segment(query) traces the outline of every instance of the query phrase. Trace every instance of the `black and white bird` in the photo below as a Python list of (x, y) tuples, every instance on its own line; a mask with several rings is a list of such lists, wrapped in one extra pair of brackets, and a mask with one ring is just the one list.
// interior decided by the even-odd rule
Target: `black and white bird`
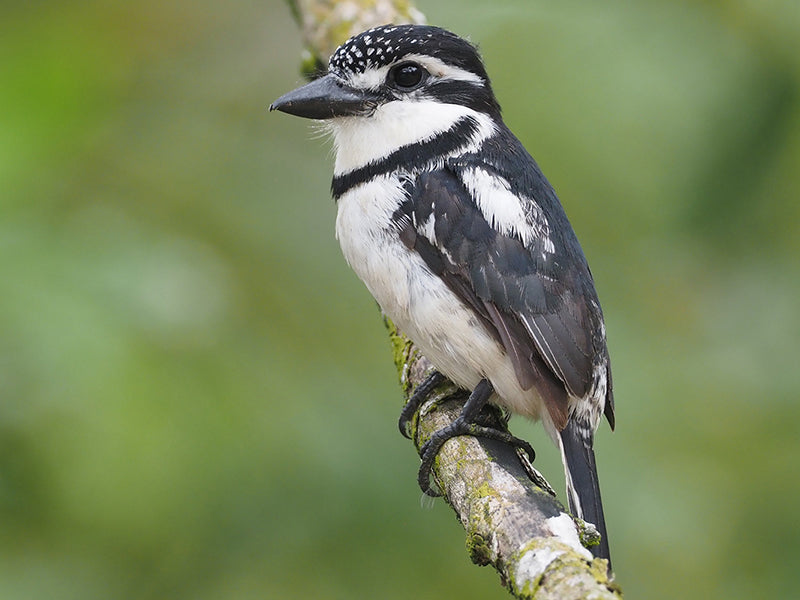
[[(331, 57), (327, 74), (279, 98), (270, 108), (301, 117), (328, 121), (336, 152), (332, 192), (337, 205), (336, 234), (346, 259), (385, 312), (446, 378), (472, 392), (458, 421), (423, 450), (423, 465), (431, 463), (445, 439), (474, 431), (474, 417), (488, 401), (541, 423), (561, 450), (571, 511), (596, 526), (603, 538), (593, 553), (610, 558), (592, 442), (603, 413), (614, 427), (612, 383), (603, 316), (587, 261), (555, 192), (531, 156), (504, 123), (480, 55), (474, 45), (450, 32), (433, 26), (389, 25), (367, 30), (344, 43)], [(423, 489), (427, 489), (427, 471), (422, 478)]]

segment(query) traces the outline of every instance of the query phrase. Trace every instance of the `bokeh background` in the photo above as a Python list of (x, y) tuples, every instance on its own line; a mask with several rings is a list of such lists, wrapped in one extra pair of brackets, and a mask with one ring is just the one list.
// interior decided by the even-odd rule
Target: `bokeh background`
[[(78, 599), (507, 598), (494, 571), (469, 564), (461, 528), (442, 501), (424, 502), (414, 480), (418, 459), (395, 427), (401, 399), (383, 325), (374, 303), (341, 258), (333, 236), (334, 206), (329, 197), (330, 145), (308, 122), (267, 112), (269, 102), (298, 84), (301, 44), (289, 11), (283, 2), (2, 2), (0, 20), (0, 597)], [(618, 429), (598, 432), (598, 457), (618, 578), (629, 598), (783, 598), (795, 595), (800, 578), (800, 406), (800, 201), (800, 11), (794, 1), (502, 2), (439, 0), (420, 6), (430, 20), (480, 43), (506, 117), (556, 187), (589, 257), (607, 317), (616, 388)], [(563, 490), (558, 457), (539, 428), (514, 419), (512, 430), (535, 441), (544, 473)]]

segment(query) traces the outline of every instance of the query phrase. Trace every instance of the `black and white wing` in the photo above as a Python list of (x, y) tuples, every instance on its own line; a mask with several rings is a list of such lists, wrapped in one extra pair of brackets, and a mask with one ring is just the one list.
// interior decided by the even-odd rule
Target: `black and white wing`
[[(568, 396), (583, 398), (592, 390), (599, 366), (605, 371), (608, 362), (600, 308), (584, 256), (561, 207), (543, 176), (537, 184), (546, 186), (546, 204), (524, 196), (488, 164), (463, 160), (448, 162), (444, 168), (422, 174), (408, 186), (409, 199), (400, 209), (396, 219), (403, 242), (419, 254), (427, 265), (474, 312), (505, 349), (513, 364), (518, 381), (523, 389), (537, 388), (557, 429), (566, 427), (569, 415)], [(605, 412), (613, 428), (613, 407), (609, 393)]]

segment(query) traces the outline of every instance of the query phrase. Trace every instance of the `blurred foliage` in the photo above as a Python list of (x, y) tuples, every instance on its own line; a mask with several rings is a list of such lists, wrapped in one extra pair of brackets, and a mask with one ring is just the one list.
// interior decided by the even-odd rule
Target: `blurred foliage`
[[(329, 146), (308, 123), (265, 111), (270, 101), (299, 82), (301, 41), (283, 2), (3, 2), (0, 17), (0, 398), (0, 598), (504, 598), (493, 572), (469, 565), (461, 529), (441, 501), (420, 504), (414, 451), (395, 429), (400, 399), (385, 333), (374, 303), (345, 265), (333, 236)], [(479, 41), (509, 124), (539, 161), (561, 196), (590, 259), (607, 315), (617, 395), (618, 432), (599, 431), (598, 453), (618, 578), (631, 598), (793, 597), (800, 563), (798, 398), (800, 259), (800, 14), (794, 1), (604, 2), (446, 1), (421, 6), (430, 20)], [(538, 427), (516, 420), (512, 428), (537, 444), (541, 469), (561, 488), (558, 458)]]

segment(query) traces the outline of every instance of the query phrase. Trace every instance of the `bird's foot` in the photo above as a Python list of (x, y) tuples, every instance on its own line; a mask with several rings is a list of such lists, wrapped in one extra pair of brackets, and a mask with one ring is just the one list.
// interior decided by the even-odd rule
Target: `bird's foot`
[(526, 473), (531, 481), (538, 487), (551, 495), (556, 498), (557, 494), (553, 488), (541, 473), (533, 466), (533, 462), (530, 458), (526, 450), (520, 447), (516, 447), (516, 453)]
[(401, 413), (398, 424), (401, 434), (409, 439), (412, 439), (412, 422), (420, 407), (437, 387), (447, 379), (439, 371), (432, 371), (423, 382), (419, 384), (405, 405)]
[[(435, 459), (445, 442), (454, 437), (466, 435), (491, 439), (510, 444), (519, 450), (520, 455), (525, 454), (528, 466), (535, 460), (535, 451), (528, 442), (514, 436), (508, 432), (470, 422), (461, 415), (449, 425), (435, 432), (420, 450), (422, 461), (418, 474), (418, 482), (424, 494), (433, 497), (441, 496), (440, 492), (431, 486), (431, 475)], [(534, 469), (533, 470), (543, 482), (544, 478)], [(552, 491), (548, 483), (546, 489)]]

